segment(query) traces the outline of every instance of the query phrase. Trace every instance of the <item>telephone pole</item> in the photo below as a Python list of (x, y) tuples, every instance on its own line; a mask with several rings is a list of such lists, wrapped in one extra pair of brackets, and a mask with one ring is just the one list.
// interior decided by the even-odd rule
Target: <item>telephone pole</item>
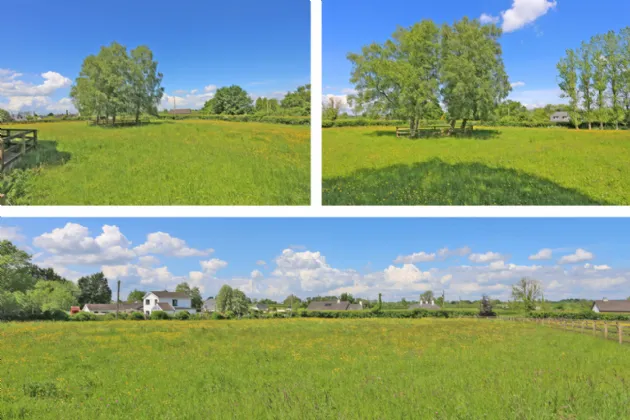
[(118, 319), (119, 315), (120, 297), (120, 285), (121, 281), (119, 279), (117, 282), (117, 304), (116, 315), (116, 319)]

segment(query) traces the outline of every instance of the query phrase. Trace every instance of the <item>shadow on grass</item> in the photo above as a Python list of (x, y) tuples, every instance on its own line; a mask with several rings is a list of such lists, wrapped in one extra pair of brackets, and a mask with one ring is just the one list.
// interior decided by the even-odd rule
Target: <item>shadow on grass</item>
[[(499, 130), (481, 129), (463, 132), (461, 131), (457, 131), (449, 135), (443, 134), (443, 130), (424, 129), (420, 129), (414, 138), (405, 137), (401, 137), (400, 140), (416, 140), (430, 138), (444, 138), (442, 139), (454, 138), (484, 140), (495, 138), (500, 136), (501, 132)], [(396, 137), (396, 130), (376, 130), (371, 133), (367, 136), (386, 137)]]
[(38, 167), (42, 165), (53, 165), (51, 166), (63, 165), (71, 159), (71, 154), (67, 152), (57, 150), (58, 144), (56, 141), (44, 140), (39, 140), (37, 149), (29, 151), (28, 153), (12, 165), (10, 169), (28, 169)]
[(89, 124), (90, 127), (95, 127), (105, 129), (123, 129), (139, 127), (145, 126), (158, 125), (166, 123), (174, 123), (174, 121), (163, 120), (165, 121), (155, 121), (141, 122), (137, 124), (134, 122), (124, 122), (118, 123), (118, 121), (115, 125), (109, 124)]
[(437, 159), (431, 161), (409, 165), (396, 165), (381, 169), (361, 169), (348, 176), (323, 180), (323, 205), (605, 205), (610, 203), (595, 200), (576, 190), (563, 187), (547, 180), (517, 170), (492, 168), (479, 163), (466, 163), (450, 164)]

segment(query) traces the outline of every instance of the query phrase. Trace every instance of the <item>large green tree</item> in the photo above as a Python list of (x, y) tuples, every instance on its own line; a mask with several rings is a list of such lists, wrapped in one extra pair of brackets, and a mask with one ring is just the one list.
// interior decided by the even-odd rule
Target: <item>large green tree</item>
[(26, 252), (18, 248), (11, 242), (7, 240), (0, 241), (0, 291), (12, 293), (18, 291), (25, 292), (33, 287), (37, 280), (33, 277), (32, 273), (31, 256)]
[(512, 296), (515, 301), (522, 302), (526, 311), (531, 311), (535, 310), (537, 300), (542, 297), (542, 284), (538, 281), (526, 278), (523, 278), (512, 287)]
[(183, 282), (176, 286), (176, 292), (180, 292), (185, 293), (191, 298), (191, 304), (194, 309), (200, 310), (203, 304), (203, 299), (201, 295), (200, 290), (198, 287), (191, 288), (187, 282)]
[(603, 49), (606, 66), (606, 76), (608, 80), (610, 89), (610, 99), (611, 105), (610, 120), (615, 126), (618, 131), (619, 127), (619, 122), (623, 120), (622, 102), (623, 66), (621, 46), (621, 39), (614, 31), (610, 31), (604, 35)]
[(130, 95), (129, 102), (135, 115), (136, 123), (138, 123), (140, 116), (143, 112), (152, 115), (157, 115), (157, 107), (161, 100), (164, 93), (164, 89), (161, 85), (163, 75), (157, 71), (158, 62), (154, 61), (152, 51), (146, 46), (140, 46), (131, 51), (130, 58), (130, 76), (129, 80), (130, 84)]
[(282, 100), (281, 105), (282, 108), (290, 111), (289, 113), (296, 115), (306, 116), (310, 115), (311, 93), (311, 84), (306, 84), (308, 85), (300, 86), (294, 91), (288, 92)]
[(112, 298), (112, 292), (108, 284), (108, 280), (101, 271), (92, 275), (79, 278), (77, 283), (80, 290), (78, 300), (80, 305), (82, 306), (88, 303), (97, 304), (106, 304), (111, 302)]
[(238, 115), (249, 114), (254, 110), (252, 100), (246, 91), (238, 85), (231, 85), (233, 86), (219, 88), (212, 99), (206, 102), (203, 109), (204, 111), (213, 114)]
[(3, 109), (0, 109), (0, 123), (3, 123), (8, 122), (12, 120), (11, 114), (7, 111)]
[(562, 97), (569, 99), (569, 114), (572, 122), (576, 129), (579, 129), (580, 121), (580, 93), (578, 85), (578, 55), (574, 50), (570, 49), (566, 51), (566, 56), (561, 59), (557, 66), (560, 81), (559, 85), (562, 92)]
[(496, 107), (500, 103), (507, 97), (511, 90), (511, 86), (502, 59), (502, 50), (499, 41), (502, 31), (494, 24), (483, 25), (477, 20), (471, 20), (465, 18), (451, 26), (445, 24), (442, 29), (441, 71), (442, 97), (451, 121), (451, 125), (454, 129), (456, 120), (462, 120), (462, 128), (465, 128), (468, 120), (487, 120)]
[(607, 72), (606, 73), (607, 64), (604, 55), (604, 39), (600, 34), (591, 38), (591, 43), (593, 62), (593, 84), (596, 94), (595, 100), (596, 106), (596, 117), (600, 124), (600, 129), (604, 129), (604, 123), (607, 119), (606, 98), (606, 93), (608, 85)]
[(579, 93), (582, 99), (584, 112), (583, 114), (584, 118), (588, 123), (589, 130), (592, 129), (592, 123), (594, 120), (594, 97), (595, 91), (593, 85), (593, 64), (592, 60), (593, 56), (592, 47), (589, 43), (583, 42), (580, 49), (577, 65), (579, 73)]
[(27, 293), (28, 298), (33, 308), (38, 308), (42, 311), (55, 310), (69, 311), (71, 306), (76, 305), (78, 301), (79, 290), (75, 284), (71, 282), (65, 282), (63, 283), (51, 281), (39, 281), (34, 288)]
[(147, 292), (135, 289), (129, 293), (127, 298), (127, 302), (141, 302), (146, 294), (146, 293)]

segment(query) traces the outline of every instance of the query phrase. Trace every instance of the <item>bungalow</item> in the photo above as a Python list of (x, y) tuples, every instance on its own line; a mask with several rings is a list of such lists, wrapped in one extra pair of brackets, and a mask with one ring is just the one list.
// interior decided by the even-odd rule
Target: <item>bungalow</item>
[(599, 313), (630, 313), (630, 300), (609, 300), (605, 298), (603, 299), (594, 301), (592, 307), (592, 311)]
[(202, 311), (207, 312), (215, 312), (216, 310), (216, 299), (210, 298), (204, 302), (202, 307)]
[(143, 305), (137, 301), (133, 303), (121, 303), (117, 305), (116, 303), (108, 304), (85, 304), (82, 310), (83, 312), (87, 312), (95, 314), (99, 314), (116, 313), (117, 309), (120, 312), (126, 312), (128, 313), (138, 311), (142, 311)]
[(254, 311), (266, 312), (270, 309), (269, 308), (267, 304), (263, 304), (257, 303), (257, 304), (252, 305), (250, 309)]
[(570, 116), (568, 112), (556, 112), (551, 115), (551, 122), (558, 123), (568, 123), (571, 121)]
[(196, 313), (196, 309), (192, 308), (191, 299), (186, 293), (180, 292), (157, 291), (147, 292), (143, 298), (144, 303), (143, 308), (144, 314), (149, 317), (153, 311), (163, 311), (172, 315), (178, 312), (186, 311), (192, 314)]
[(429, 303), (429, 301), (419, 300), (421, 301), (417, 304), (413, 304), (408, 307), (409, 310), (419, 309), (432, 310), (440, 310), (441, 308), (440, 306), (436, 305), (434, 301), (432, 299)]
[(306, 309), (309, 311), (328, 311), (363, 310), (363, 305), (362, 301), (357, 304), (352, 304), (347, 301), (336, 300), (338, 301), (311, 301)]

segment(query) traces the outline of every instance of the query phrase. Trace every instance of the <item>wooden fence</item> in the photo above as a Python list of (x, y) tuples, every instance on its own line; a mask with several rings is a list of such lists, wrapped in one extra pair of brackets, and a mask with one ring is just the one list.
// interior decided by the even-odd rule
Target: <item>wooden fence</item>
[(29, 150), (37, 148), (38, 139), (37, 136), (37, 130), (27, 129), (29, 130), (19, 129), (6, 129), (0, 128), (0, 172), (2, 172), (18, 159), (26, 154)]
[(588, 334), (610, 340), (616, 341), (620, 344), (630, 344), (630, 322), (624, 321), (588, 320), (575, 320), (556, 318), (525, 318), (503, 317), (499, 319), (520, 322), (535, 323), (539, 325), (562, 330), (570, 332), (574, 332)]

